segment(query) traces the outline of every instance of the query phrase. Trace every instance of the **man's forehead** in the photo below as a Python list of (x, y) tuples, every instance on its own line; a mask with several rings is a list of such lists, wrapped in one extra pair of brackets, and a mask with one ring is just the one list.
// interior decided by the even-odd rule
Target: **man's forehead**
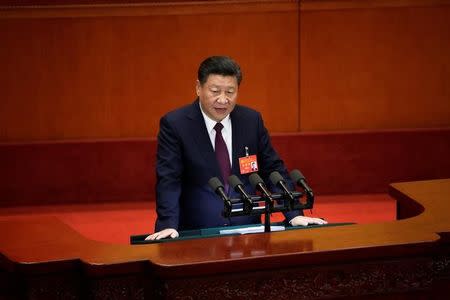
[(210, 74), (207, 79), (206, 82), (206, 84), (210, 85), (221, 86), (230, 86), (234, 87), (238, 85), (236, 76), (226, 75), (214, 74)]

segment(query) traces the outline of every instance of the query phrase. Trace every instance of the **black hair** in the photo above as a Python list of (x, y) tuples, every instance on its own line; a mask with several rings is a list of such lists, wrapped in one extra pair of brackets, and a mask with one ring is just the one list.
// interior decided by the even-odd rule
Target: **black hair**
[(204, 60), (200, 65), (198, 71), (198, 80), (202, 86), (207, 80), (209, 75), (213, 74), (225, 76), (232, 76), (236, 77), (239, 86), (242, 79), (242, 74), (239, 66), (234, 60), (227, 56), (211, 56)]

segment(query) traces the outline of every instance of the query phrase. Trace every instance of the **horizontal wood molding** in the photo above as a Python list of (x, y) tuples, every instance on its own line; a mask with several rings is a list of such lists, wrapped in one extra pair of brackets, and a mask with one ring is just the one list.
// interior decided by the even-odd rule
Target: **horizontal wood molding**
[(0, 6), (0, 18), (62, 18), (85, 17), (93, 17), (136, 16), (167, 15), (183, 15), (200, 14), (231, 13), (262, 12), (282, 12), (298, 10), (299, 4), (299, 0), (283, 0), (279, 1), (251, 0), (246, 1), (236, 0), (230, 1), (199, 1), (165, 2), (138, 3), (118, 4), (82, 4), (60, 5), (43, 5), (21, 6)]
[(450, 0), (300, 0), (300, 11), (333, 10), (360, 9), (375, 8), (383, 8), (406, 7), (426, 7), (433, 6), (450, 5)]
[(231, 13), (281, 11), (290, 11), (298, 9), (305, 11), (330, 10), (360, 9), (371, 8), (408, 7), (418, 7), (450, 5), (450, 0), (230, 0), (208, 1), (185, 1), (181, 0), (163, 1), (123, 1), (87, 1), (79, 0), (69, 1), (64, 4), (54, 4), (50, 1), (34, 1), (30, 0), (19, 4), (15, 1), (0, 1), (0, 18), (42, 18), (121, 16), (177, 15), (190, 14), (206, 14), (227, 12)]

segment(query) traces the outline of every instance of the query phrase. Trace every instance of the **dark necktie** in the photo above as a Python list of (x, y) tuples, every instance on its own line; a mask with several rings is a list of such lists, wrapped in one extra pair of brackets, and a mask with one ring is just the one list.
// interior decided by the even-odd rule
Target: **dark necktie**
[(221, 130), (223, 129), (223, 125), (221, 123), (217, 123), (214, 127), (216, 131), (215, 142), (215, 154), (221, 170), (222, 177), (224, 181), (224, 186), (226, 191), (228, 191), (228, 178), (231, 174), (231, 166), (228, 152), (227, 147), (222, 135)]

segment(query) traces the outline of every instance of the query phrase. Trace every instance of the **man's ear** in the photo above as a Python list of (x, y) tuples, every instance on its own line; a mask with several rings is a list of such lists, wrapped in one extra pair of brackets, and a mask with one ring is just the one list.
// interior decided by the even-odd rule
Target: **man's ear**
[(200, 93), (200, 90), (201, 86), (199, 80), (196, 80), (196, 93), (198, 97)]

